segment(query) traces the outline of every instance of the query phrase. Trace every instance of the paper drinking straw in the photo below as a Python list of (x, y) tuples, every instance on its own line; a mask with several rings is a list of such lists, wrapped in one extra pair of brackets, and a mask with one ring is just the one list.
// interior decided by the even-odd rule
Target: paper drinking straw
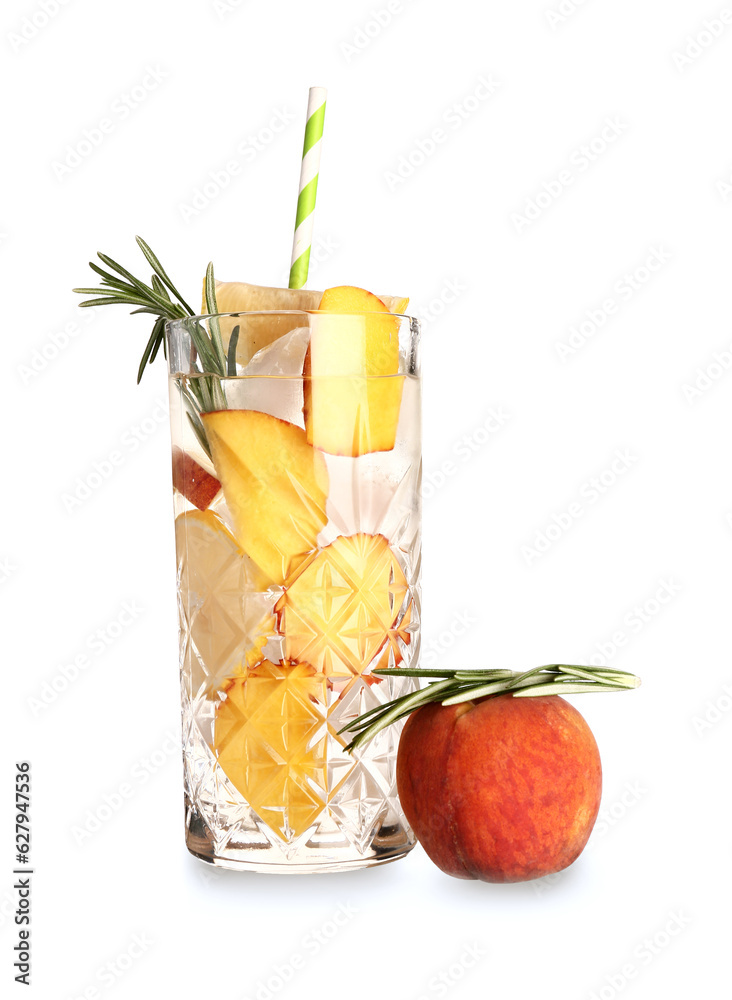
[(319, 170), (324, 118), (327, 92), (325, 88), (316, 87), (309, 89), (309, 95), (295, 228), (289, 284), (290, 289), (298, 289), (304, 287), (308, 275)]

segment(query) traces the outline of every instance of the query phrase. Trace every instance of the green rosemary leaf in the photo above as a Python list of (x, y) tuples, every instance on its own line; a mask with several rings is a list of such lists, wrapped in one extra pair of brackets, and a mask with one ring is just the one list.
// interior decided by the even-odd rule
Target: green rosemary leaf
[(507, 688), (506, 680), (500, 680), (490, 684), (477, 685), (475, 684), (467, 687), (459, 693), (451, 696), (443, 700), (441, 704), (447, 706), (460, 704), (474, 699), (488, 696), (493, 694), (505, 692)]
[(184, 380), (179, 378), (176, 381), (180, 391), (183, 395), (185, 404), (196, 414), (200, 416), (201, 408), (200, 389), (198, 385), (198, 380)]
[[(113, 297), (117, 297), (119, 294), (119, 290), (110, 288), (109, 290), (98, 287), (79, 287), (72, 289), (73, 293), (98, 295), (100, 293)], [(125, 295), (130, 294), (125, 291)]]
[(634, 687), (639, 685), (639, 680), (636, 675), (629, 672), (606, 668), (597, 668), (597, 675), (606, 678), (616, 680), (620, 683), (628, 682), (630, 686)]
[(640, 681), (638, 677), (622, 678), (614, 678), (602, 674), (592, 675), (596, 683), (608, 684), (619, 689), (632, 689), (640, 685)]
[(186, 409), (195, 416), (200, 416), (200, 408), (192, 390), (192, 386), (179, 378), (176, 382), (182, 397)]
[(227, 374), (231, 377), (237, 376), (236, 359), (236, 351), (241, 327), (237, 324), (232, 330), (228, 346), (227, 363)]
[(556, 664), (543, 669), (548, 670), (558, 670), (562, 675), (582, 678), (586, 680), (602, 682), (622, 688), (632, 689), (640, 685), (640, 681), (637, 676), (629, 672), (616, 670), (605, 667)]
[(541, 684), (530, 686), (513, 692), (513, 697), (536, 697), (545, 695), (604, 692), (619, 691), (623, 689), (615, 685), (607, 685), (595, 682), (579, 682), (572, 682)]
[(228, 409), (228, 402), (225, 395), (221, 382), (217, 380), (216, 386), (217, 392), (217, 409), (221, 410)]
[(209, 262), (206, 270), (204, 287), (204, 291), (206, 306), (206, 310), (208, 314), (214, 314), (218, 312), (216, 297), (214, 272), (213, 267), (213, 263)]
[(581, 670), (594, 676), (594, 675), (603, 668), (592, 666), (561, 664), (549, 664), (537, 669), (548, 671), (563, 673), (575, 670)]
[(159, 318), (160, 314), (159, 309), (151, 307), (141, 307), (131, 311), (130, 315), (139, 314), (147, 314), (154, 315)]
[(131, 284), (129, 281), (124, 281), (119, 277), (102, 268), (93, 261), (88, 262), (90, 268), (96, 273), (101, 276), (103, 283), (110, 284), (117, 284), (122, 285), (126, 288), (139, 290), (136, 285)]
[(211, 457), (211, 452), (205, 431), (200, 418), (200, 406), (192, 391), (192, 384), (187, 384), (183, 381), (179, 379), (177, 384), (182, 397), (184, 405), (187, 411), (187, 416), (197, 439), (208, 456)]
[(109, 271), (106, 271), (94, 262), (90, 260), (88, 263), (90, 268), (91, 268), (105, 280), (115, 281), (119, 280), (112, 275)]
[(210, 401), (208, 392), (203, 381), (197, 378), (191, 386), (191, 392), (197, 401), (199, 414), (208, 411), (210, 408)]
[(138, 370), (137, 383), (140, 383), (145, 367), (150, 359), (152, 361), (152, 352), (157, 350), (156, 343), (159, 343), (159, 339), (162, 328), (163, 319), (161, 318), (156, 321), (153, 327), (152, 331), (141, 360)]
[(213, 410), (220, 410), (228, 408), (226, 399), (220, 379), (214, 375), (208, 378), (209, 386), (209, 390), (211, 397)]
[[(115, 296), (113, 297), (102, 297), (93, 299), (89, 299), (79, 303), (80, 307), (93, 307), (111, 304), (118, 304), (145, 305), (145, 301), (140, 299), (124, 298)], [(81, 292), (81, 294), (90, 294), (87, 292)]]
[(138, 245), (155, 272), (161, 280), (178, 299), (181, 304), (187, 309), (189, 315), (195, 315), (194, 311), (181, 296), (163, 268), (160, 262), (147, 243), (141, 237), (137, 236), (135, 238)]
[(593, 682), (595, 682), (597, 675), (591, 671), (586, 669), (576, 667), (562, 666), (562, 673), (565, 675), (575, 677)]
[(443, 670), (428, 668), (419, 668), (397, 667), (395, 668), (377, 668), (372, 671), (374, 675), (383, 676), (408, 676), (429, 677), (450, 678), (454, 677), (457, 671), (453, 669), (447, 669)]
[[(134, 291), (130, 292), (100, 286), (96, 288), (76, 288), (72, 289), (75, 293), (82, 294), (93, 294), (104, 297), (101, 301), (102, 304), (130, 304), (144, 306), (149, 306), (155, 304), (150, 296), (143, 296)], [(159, 307), (158, 314), (164, 312)]]
[(152, 364), (155, 360), (160, 348), (165, 342), (165, 318), (161, 316), (158, 322), (160, 323), (160, 328), (158, 336), (149, 359), (149, 363)]
[(503, 678), (508, 678), (513, 676), (513, 671), (506, 669), (491, 669), (492, 670), (457, 671), (454, 676), (456, 680), (463, 681), (471, 681), (478, 680), (484, 677), (487, 680), (497, 680)]
[(165, 286), (155, 273), (151, 277), (151, 283), (153, 288), (159, 296), (168, 302), (171, 302), (170, 296)]
[(205, 281), (205, 295), (207, 310), (209, 314), (209, 324), (210, 336), (219, 367), (218, 371), (223, 376), (226, 372), (226, 358), (223, 345), (219, 321), (217, 316), (218, 310), (215, 287), (215, 281), (213, 263), (209, 262), (206, 272)]

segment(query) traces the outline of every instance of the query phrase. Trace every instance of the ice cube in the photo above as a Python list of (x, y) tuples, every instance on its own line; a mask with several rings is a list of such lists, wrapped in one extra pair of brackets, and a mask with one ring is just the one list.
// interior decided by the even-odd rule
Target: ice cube
[(310, 337), (310, 330), (306, 327), (297, 327), (258, 351), (247, 365), (242, 368), (238, 377), (227, 381), (227, 400), (230, 408), (250, 409), (263, 412), (303, 427), (303, 403), (302, 374), (305, 357)]
[(246, 376), (284, 376), (301, 377), (306, 353), (310, 338), (310, 331), (308, 327), (299, 327), (284, 335), (272, 343), (259, 350), (241, 372)]

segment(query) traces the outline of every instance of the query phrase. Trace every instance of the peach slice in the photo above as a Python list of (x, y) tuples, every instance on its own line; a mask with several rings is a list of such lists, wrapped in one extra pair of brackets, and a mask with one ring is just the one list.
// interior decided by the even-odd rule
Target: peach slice
[(371, 293), (356, 287), (342, 286), (327, 290), (320, 301), (319, 314), (312, 319), (311, 339), (304, 365), (304, 414), (308, 443), (330, 454), (352, 456), (394, 449), (404, 380), (399, 374), (399, 319), (392, 315), (384, 302)]
[[(216, 281), (217, 305), (220, 313), (275, 311), (309, 311), (318, 309), (323, 295), (320, 291), (263, 286), (242, 282), (230, 282)], [(302, 317), (279, 314), (264, 321), (243, 323), (232, 317), (223, 318), (219, 323), (226, 350), (233, 328), (239, 325), (240, 331), (236, 349), (236, 361), (244, 366), (259, 349), (267, 346), (290, 330), (303, 325)], [(403, 313), (408, 305), (408, 299), (391, 296), (381, 296), (382, 300), (393, 313)], [(204, 279), (203, 285), (202, 314), (207, 312)]]
[(307, 443), (304, 431), (297, 426), (264, 413), (252, 410), (224, 410), (204, 413), (202, 418), (210, 446), (215, 469), (221, 482), (225, 500), (233, 519), (238, 542), (273, 582), (283, 582), (301, 558), (315, 547), (318, 534), (327, 521), (325, 508), (329, 479), (324, 457)]
[(272, 597), (265, 594), (268, 583), (257, 566), (242, 550), (221, 519), (211, 511), (189, 510), (179, 515), (175, 523), (180, 609), (185, 622), (184, 636), (187, 673), (191, 696), (198, 694), (203, 687), (210, 694), (236, 672), (262, 658), (261, 650), (273, 632)]
[[(340, 536), (332, 543), (308, 558), (285, 586), (285, 592), (275, 606), (280, 630), (285, 636), (285, 656), (307, 662), (327, 675), (360, 675), (390, 639), (408, 587), (403, 571), (384, 536), (360, 533), (352, 536)], [(397, 647), (394, 654), (397, 661), (402, 657)]]
[(173, 447), (173, 483), (174, 489), (181, 493), (188, 501), (202, 511), (208, 508), (221, 488), (220, 482), (203, 468), (189, 455), (178, 447)]
[(309, 664), (263, 661), (233, 679), (224, 689), (226, 697), (218, 707), (215, 720), (213, 749), (225, 774), (255, 812), (285, 841), (306, 832), (325, 807), (328, 795), (327, 752), (327, 695), (326, 678)]
[[(216, 281), (216, 290), (217, 304), (220, 312), (270, 311), (275, 310), (317, 310), (324, 292), (306, 289), (293, 289), (259, 285), (242, 282), (230, 282)], [(402, 313), (408, 306), (408, 299), (394, 296), (380, 296), (381, 300), (392, 313)], [(206, 313), (205, 286), (204, 280), (203, 312)]]

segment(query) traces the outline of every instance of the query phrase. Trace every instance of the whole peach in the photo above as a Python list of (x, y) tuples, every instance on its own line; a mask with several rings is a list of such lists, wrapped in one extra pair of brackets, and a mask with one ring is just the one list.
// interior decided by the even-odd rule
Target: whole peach
[(588, 839), (599, 810), (602, 783), (599, 751), (589, 726), (574, 707), (559, 696), (519, 697), (505, 694), (452, 706), (428, 704), (410, 715), (400, 738), (397, 767), (398, 794), (405, 813), (417, 837), (432, 861), (450, 876), (494, 882), (512, 882), (532, 879), (563, 870), (579, 856)]

